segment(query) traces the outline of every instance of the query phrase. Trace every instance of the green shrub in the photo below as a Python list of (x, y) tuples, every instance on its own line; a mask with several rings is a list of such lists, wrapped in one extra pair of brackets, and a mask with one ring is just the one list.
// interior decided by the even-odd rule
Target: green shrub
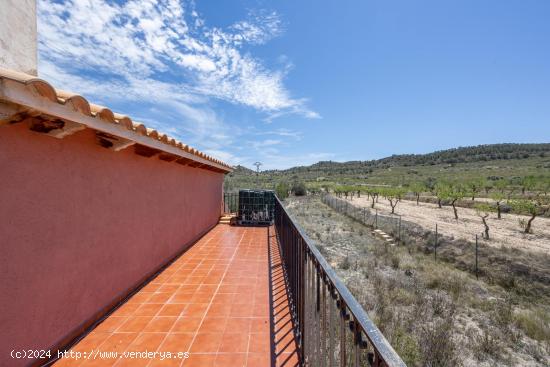
[(540, 309), (535, 311), (522, 311), (515, 315), (516, 325), (524, 331), (526, 335), (535, 340), (541, 341), (545, 340), (550, 341), (550, 315), (546, 314)]
[(483, 357), (489, 356), (495, 358), (499, 358), (503, 352), (503, 347), (499, 333), (498, 329), (491, 326), (485, 326), (480, 333), (474, 336), (473, 341), (474, 342), (473, 347), (476, 353), (477, 358), (484, 359)]
[(340, 268), (344, 270), (346, 270), (350, 269), (351, 265), (351, 261), (349, 257), (350, 256), (346, 256), (342, 261), (340, 264)]
[(275, 189), (277, 197), (281, 200), (283, 200), (287, 198), (288, 197), (289, 189), (289, 185), (285, 182), (280, 182), (276, 185)]
[(295, 182), (292, 187), (292, 192), (293, 192), (295, 196), (305, 196), (307, 193), (306, 185), (302, 182)]
[(412, 366), (418, 364), (420, 360), (421, 356), (420, 348), (416, 339), (413, 335), (407, 332), (401, 328), (398, 328), (393, 334), (391, 339), (391, 343), (395, 348), (398, 353), (407, 364)]
[(393, 255), (391, 258), (391, 265), (393, 269), (398, 269), (400, 265), (400, 257), (396, 255)]

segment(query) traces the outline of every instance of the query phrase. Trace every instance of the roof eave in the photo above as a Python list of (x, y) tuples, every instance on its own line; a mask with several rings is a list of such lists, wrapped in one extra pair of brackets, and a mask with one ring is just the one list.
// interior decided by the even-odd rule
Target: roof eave
[(118, 115), (118, 121), (112, 118), (114, 114), (107, 109), (108, 113), (100, 113), (92, 114), (90, 106), (96, 109), (99, 106), (91, 105), (81, 96), (67, 97), (63, 92), (59, 93), (45, 81), (38, 79), (34, 79), (23, 82), (3, 74), (0, 80), (0, 101), (10, 104), (14, 112), (30, 111), (35, 115), (39, 113), (72, 122), (73, 129), (77, 129), (79, 125), (101, 132), (115, 136), (128, 141), (194, 161), (202, 165), (212, 167), (225, 173), (233, 172), (233, 168), (216, 159), (209, 157), (202, 153), (193, 150), (184, 145), (153, 130), (149, 131), (140, 124), (133, 124), (129, 118)]

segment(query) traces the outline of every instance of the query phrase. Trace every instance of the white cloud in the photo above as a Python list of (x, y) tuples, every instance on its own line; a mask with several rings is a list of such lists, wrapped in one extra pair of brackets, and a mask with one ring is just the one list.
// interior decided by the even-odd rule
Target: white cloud
[[(267, 122), (285, 114), (297, 114), (307, 118), (318, 118), (317, 113), (308, 108), (305, 99), (293, 98), (284, 85), (284, 79), (293, 66), (285, 55), (279, 59), (280, 69), (270, 70), (245, 47), (265, 43), (281, 34), (283, 26), (278, 13), (261, 11), (250, 13), (247, 18), (223, 29), (208, 26), (194, 7), (193, 1), (165, 0), (130, 0), (120, 3), (104, 0), (38, 0), (38, 11), (40, 76), (52, 82), (54, 86), (84, 95), (92, 102), (109, 106), (131, 106), (128, 110), (116, 111), (129, 114), (132, 118), (171, 135), (233, 164), (243, 163), (253, 158), (229, 152), (246, 152), (264, 147), (263, 154), (277, 155), (276, 146), (283, 143), (280, 139), (266, 139), (242, 145), (244, 135), (260, 135), (234, 123), (227, 122), (214, 110), (213, 103), (216, 99), (251, 108), (265, 114)], [(300, 139), (300, 134), (291, 130), (279, 129), (264, 133), (279, 138)]]
[(162, 81), (169, 77), (177, 82), (171, 82), (174, 88), (247, 106), (270, 113), (290, 112), (300, 114), (308, 118), (315, 116), (315, 112), (308, 109), (304, 100), (292, 98), (284, 85), (285, 70), (270, 70), (264, 67), (260, 61), (242, 50), (244, 45), (265, 43), (282, 32), (281, 20), (276, 13), (259, 12), (250, 14), (248, 19), (237, 22), (225, 30), (205, 27), (191, 2), (180, 2), (176, 0), (129, 0), (120, 5), (106, 0), (68, 0), (61, 4), (53, 0), (38, 0), (39, 40), (41, 62), (51, 62), (76, 75), (86, 72), (102, 72), (106, 82), (114, 78), (118, 82), (141, 79), (145, 83)]
[(274, 12), (269, 13), (263, 12), (257, 13), (251, 12), (249, 15), (250, 21), (240, 21), (231, 26), (231, 29), (236, 32), (233, 38), (235, 42), (243, 42), (263, 44), (282, 33), (282, 23), (279, 16)]
[(216, 70), (216, 66), (214, 62), (206, 57), (198, 55), (186, 54), (188, 55), (182, 55), (178, 62), (182, 65), (191, 68), (206, 72), (212, 71)]

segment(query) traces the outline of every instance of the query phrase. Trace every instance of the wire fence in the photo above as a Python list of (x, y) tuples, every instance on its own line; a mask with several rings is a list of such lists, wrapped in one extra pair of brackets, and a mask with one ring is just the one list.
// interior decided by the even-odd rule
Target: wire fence
[[(327, 194), (321, 198), (321, 201), (336, 211), (373, 229), (379, 229), (392, 237), (397, 245), (409, 246), (409, 251), (415, 249), (433, 255), (434, 261), (444, 261), (452, 263), (459, 268), (473, 273), (477, 277), (489, 274), (490, 264), (495, 258), (493, 248), (486, 245), (481, 237), (476, 234), (471, 240), (457, 239), (441, 234), (435, 221), (431, 230), (411, 222), (403, 220), (402, 216), (398, 214), (381, 214), (378, 209), (354, 205), (350, 201)], [(508, 257), (505, 261), (500, 261), (501, 267), (507, 267), (506, 272), (509, 273), (509, 268), (513, 268), (513, 264), (507, 263)]]
[(397, 242), (401, 242), (403, 231), (402, 225), (403, 223), (400, 215), (381, 215), (378, 210), (365, 207), (359, 207), (352, 204), (347, 200), (338, 198), (331, 195), (326, 195), (321, 198), (322, 202), (326, 204), (338, 212), (343, 214), (361, 223), (374, 229), (380, 229), (393, 237)]

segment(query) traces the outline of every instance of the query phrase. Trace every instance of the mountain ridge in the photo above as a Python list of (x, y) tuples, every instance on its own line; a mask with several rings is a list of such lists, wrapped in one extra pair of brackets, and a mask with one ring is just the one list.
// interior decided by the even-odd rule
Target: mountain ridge
[[(545, 157), (550, 155), (550, 143), (501, 143), (499, 144), (486, 144), (474, 146), (458, 147), (421, 154), (395, 154), (384, 158), (369, 160), (355, 160), (343, 162), (329, 161), (322, 161), (306, 166), (297, 166), (285, 169), (264, 170), (262, 173), (290, 173), (303, 170), (311, 171), (320, 170), (325, 171), (332, 168), (336, 169), (355, 168), (359, 166), (363, 168), (367, 167), (374, 168), (388, 168), (396, 166), (400, 166), (404, 167), (443, 164), (450, 164), (510, 159), (526, 159), (535, 156)], [(235, 172), (239, 174), (249, 175), (256, 174), (256, 171), (241, 165), (235, 166)]]

